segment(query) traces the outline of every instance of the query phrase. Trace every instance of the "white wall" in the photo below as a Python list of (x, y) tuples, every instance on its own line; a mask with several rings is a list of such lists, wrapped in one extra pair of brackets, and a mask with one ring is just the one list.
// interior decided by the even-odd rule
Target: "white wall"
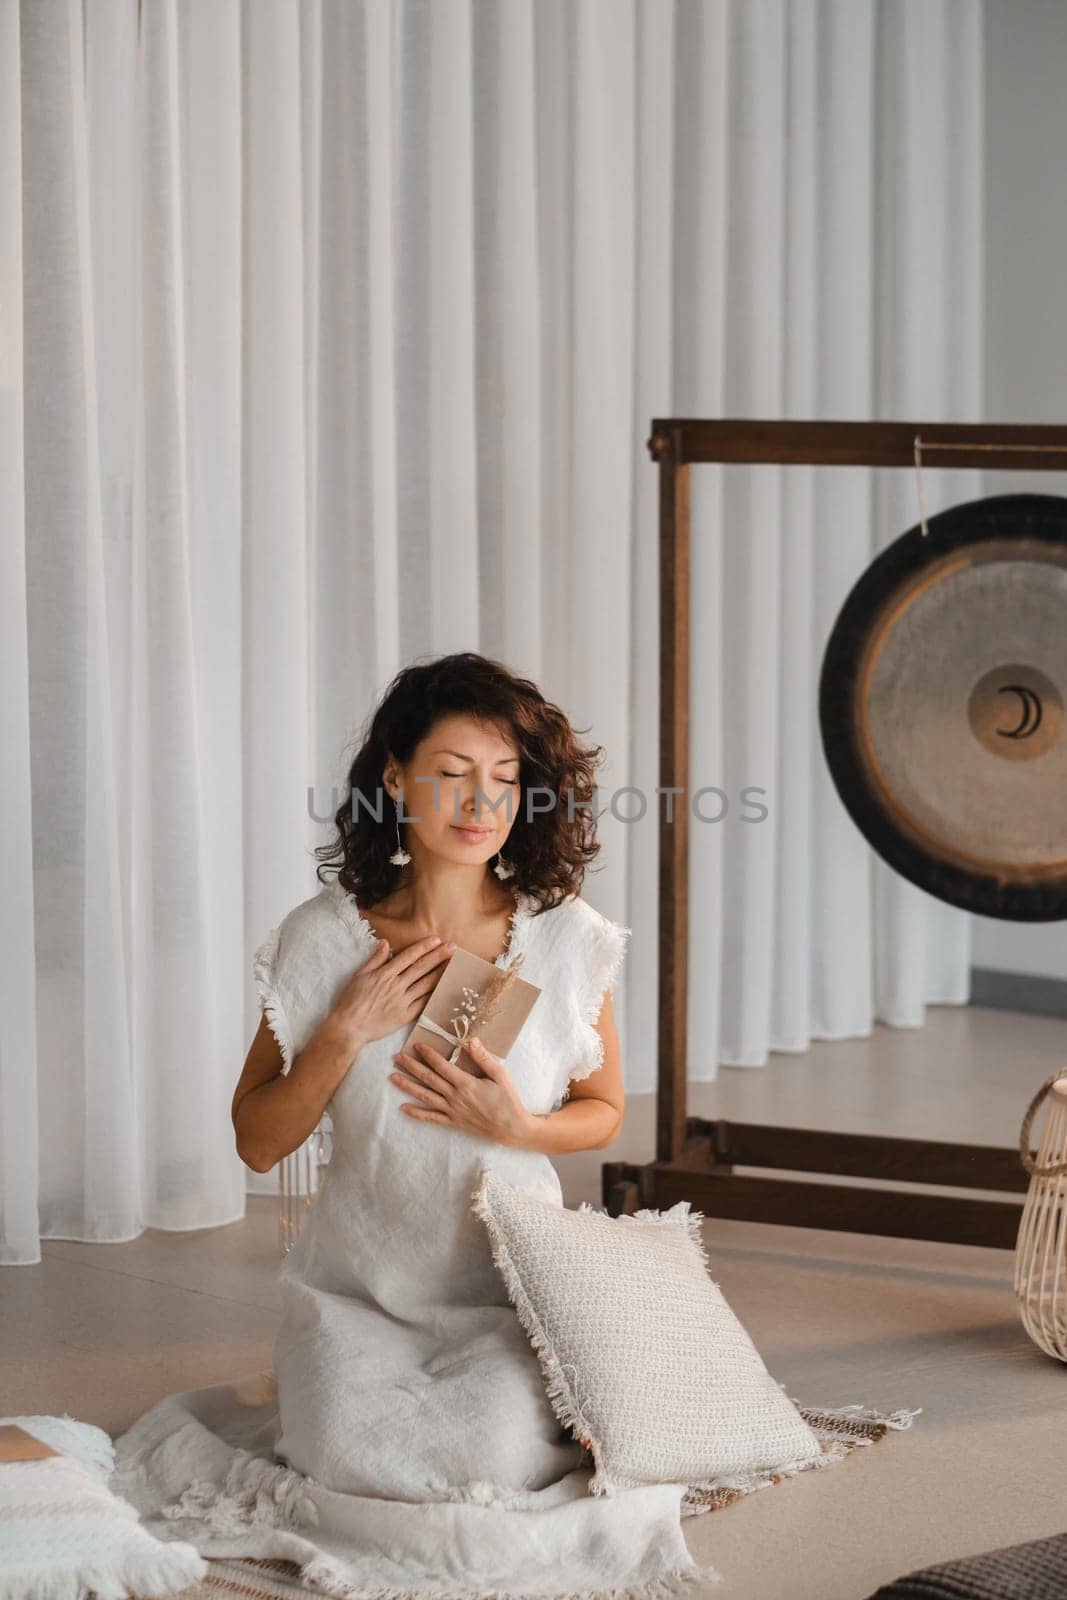
[[(986, 200), (984, 267), (986, 323), (985, 366), (985, 415), (987, 421), (1067, 424), (1067, 0), (985, 0), (986, 81), (985, 126)], [(1067, 978), (1067, 922), (1023, 925), (976, 916), (973, 961), (978, 966)], [(984, 482), (988, 494), (1027, 490), (1067, 494), (1067, 474), (988, 473)]]

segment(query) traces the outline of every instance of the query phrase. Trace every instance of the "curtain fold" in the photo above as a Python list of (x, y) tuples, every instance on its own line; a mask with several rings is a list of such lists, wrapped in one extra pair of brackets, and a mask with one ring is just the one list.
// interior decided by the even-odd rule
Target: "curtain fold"
[[(981, 412), (982, 13), (960, 0), (208, 0), (0, 0), (0, 505), (3, 509), (4, 1001), (0, 1026), (0, 1262), (36, 1262), (42, 1238), (129, 1240), (147, 1226), (186, 1230), (233, 1221), (277, 1176), (248, 1174), (234, 1151), (229, 1104), (257, 1019), (249, 955), (290, 906), (316, 890), (315, 861), (365, 716), (395, 670), (418, 656), (478, 648), (531, 675), (609, 754), (600, 776), (605, 869), (586, 878), (588, 899), (635, 930), (618, 1008), (628, 1092), (654, 1088), (658, 810), (658, 481), (646, 444), (653, 415), (976, 418)], [(695, 1081), (886, 1023), (921, 1026), (927, 1004), (966, 1001), (971, 920), (902, 881), (876, 860), (838, 802), (821, 756), (816, 701), (820, 656), (843, 596), (880, 548), (918, 518), (910, 475), (811, 469), (693, 468), (691, 780), (702, 820), (691, 814), (690, 1075)], [(975, 475), (929, 472), (928, 509), (978, 493)]]

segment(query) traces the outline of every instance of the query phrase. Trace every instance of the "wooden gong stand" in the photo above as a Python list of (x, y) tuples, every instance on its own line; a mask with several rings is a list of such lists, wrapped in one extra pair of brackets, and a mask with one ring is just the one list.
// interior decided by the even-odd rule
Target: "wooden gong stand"
[[(941, 467), (1043, 471), (1067, 468), (1067, 426), (676, 419), (655, 419), (648, 447), (660, 470), (660, 783), (681, 790), (671, 822), (660, 816), (656, 1160), (641, 1165), (615, 1161), (602, 1164), (603, 1203), (612, 1216), (686, 1200), (708, 1216), (1014, 1249), (1022, 1207), (1017, 1198), (1029, 1185), (1017, 1146), (1001, 1148), (931, 1140), (777, 1127), (687, 1116), (689, 685), (690, 466), (696, 463), (754, 463), (914, 468), (916, 437)], [(906, 1181), (914, 1188), (897, 1190), (774, 1177), (773, 1170)], [(1004, 1199), (966, 1198), (937, 1193), (937, 1186), (1003, 1191)], [(771, 1170), (772, 1176), (738, 1175), (735, 1166)]]

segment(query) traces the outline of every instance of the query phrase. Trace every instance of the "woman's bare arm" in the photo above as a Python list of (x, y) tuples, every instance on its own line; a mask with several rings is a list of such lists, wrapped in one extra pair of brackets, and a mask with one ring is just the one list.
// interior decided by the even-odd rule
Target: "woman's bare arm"
[(604, 1043), (604, 1063), (590, 1075), (570, 1084), (568, 1100), (558, 1110), (542, 1115), (531, 1114), (529, 1135), (522, 1146), (550, 1155), (605, 1147), (614, 1142), (623, 1125), (625, 1105), (618, 1036), (612, 1010), (611, 995), (606, 994), (596, 1028)]
[(323, 1022), (302, 1051), (294, 1058), (288, 1073), (284, 1074), (282, 1052), (265, 1016), (261, 1019), (234, 1094), (231, 1110), (238, 1156), (255, 1171), (268, 1172), (284, 1157), (300, 1146), (316, 1128), (339, 1083), (343, 1080), (365, 1040), (333, 1011)]

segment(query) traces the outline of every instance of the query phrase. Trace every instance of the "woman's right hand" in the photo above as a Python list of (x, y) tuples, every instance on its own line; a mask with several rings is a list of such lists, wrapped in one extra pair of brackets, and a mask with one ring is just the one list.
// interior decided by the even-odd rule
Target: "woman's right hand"
[(358, 1049), (414, 1021), (421, 1013), (440, 976), (439, 968), (451, 958), (456, 946), (435, 936), (427, 936), (392, 956), (387, 940), (381, 940), (376, 951), (350, 979), (335, 1005), (333, 1014)]

